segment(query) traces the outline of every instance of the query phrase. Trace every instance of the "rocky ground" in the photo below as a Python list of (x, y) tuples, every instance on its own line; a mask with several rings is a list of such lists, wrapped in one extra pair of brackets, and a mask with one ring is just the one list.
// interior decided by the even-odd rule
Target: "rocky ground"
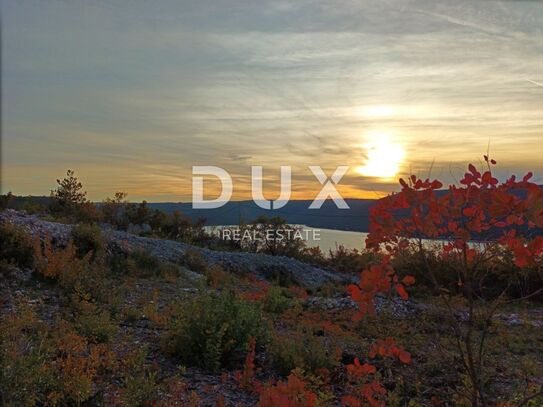
[[(173, 262), (179, 262), (189, 250), (199, 253), (208, 265), (219, 264), (225, 269), (236, 273), (249, 273), (261, 278), (283, 279), (308, 288), (316, 288), (326, 283), (338, 283), (350, 281), (351, 277), (313, 266), (288, 257), (248, 253), (215, 251), (176, 241), (142, 237), (104, 227), (103, 231), (105, 239), (111, 249), (131, 251), (135, 249), (143, 249), (162, 260)], [(72, 226), (64, 224), (42, 220), (37, 216), (9, 209), (0, 213), (0, 222), (10, 222), (16, 225), (24, 227), (32, 236), (49, 237), (59, 244), (65, 244), (70, 240)]]
[[(344, 275), (295, 260), (287, 257), (248, 253), (216, 251), (176, 241), (143, 237), (120, 231), (103, 226), (103, 235), (110, 250), (131, 252), (138, 249), (142, 249), (164, 261), (180, 263), (188, 251), (198, 252), (208, 265), (220, 264), (224, 270), (239, 274), (249, 274), (261, 279), (270, 279), (277, 281), (278, 277), (294, 283), (311, 290), (328, 283), (337, 284), (346, 284), (356, 281), (357, 277), (352, 275)], [(36, 215), (30, 215), (23, 212), (9, 209), (0, 212), (0, 222), (9, 222), (22, 227), (32, 235), (43, 239), (48, 237), (60, 245), (66, 245), (71, 238), (72, 225), (42, 220)], [(441, 312), (440, 308), (430, 304), (419, 303), (413, 300), (403, 301), (398, 298), (390, 299), (379, 295), (376, 299), (376, 312), (386, 309), (398, 317), (404, 317), (423, 312)], [(343, 293), (332, 298), (316, 297), (308, 297), (307, 305), (327, 310), (357, 308), (356, 303)], [(536, 310), (530, 316), (520, 315), (516, 313), (497, 313), (496, 318), (508, 324), (515, 325), (528, 324), (537, 327), (543, 327), (543, 314)], [(183, 266), (182, 268), (187, 280), (196, 283), (204, 276)], [(191, 290), (195, 287), (189, 283), (188, 287), (181, 287), (180, 290)], [(462, 320), (462, 312), (456, 316)], [(19, 270), (14, 272), (20, 274), (26, 274)], [(30, 277), (27, 271), (26, 278)]]
[[(208, 265), (220, 264), (224, 270), (238, 276), (252, 275), (259, 279), (276, 280), (278, 276), (315, 292), (317, 287), (330, 283), (340, 286), (354, 280), (356, 276), (342, 275), (288, 258), (252, 254), (214, 251), (175, 241), (142, 237), (104, 227), (103, 234), (109, 250), (131, 252), (140, 248), (165, 261), (180, 264), (188, 252), (197, 251)], [(124, 343), (149, 348), (148, 361), (160, 367), (160, 376), (167, 377), (178, 373), (179, 367), (175, 360), (165, 355), (160, 348), (161, 328), (153, 323), (151, 315), (145, 315), (145, 306), (155, 305), (158, 311), (171, 302), (192, 294), (205, 276), (196, 271), (180, 266), (184, 277), (169, 280), (161, 278), (132, 278), (123, 283), (121, 294), (120, 311), (125, 315), (131, 310), (137, 310), (137, 315), (120, 321), (115, 342), (116, 352), (122, 356)], [(34, 277), (31, 271), (12, 267), (0, 282), (1, 313), (10, 312), (16, 303), (22, 299), (38, 309), (40, 317), (50, 321), (62, 313), (59, 291), (54, 285)], [(200, 405), (214, 406), (217, 394), (223, 395), (228, 405), (255, 405), (256, 395), (240, 390), (232, 371), (227, 371), (220, 375), (213, 375), (196, 368), (187, 368), (182, 375), (190, 391), (195, 391), (200, 399)], [(404, 301), (398, 299), (379, 296), (375, 299), (377, 313), (385, 315), (387, 322), (381, 323), (393, 329), (408, 330), (418, 320), (432, 319), (443, 313), (443, 308), (438, 305), (414, 300)], [(347, 330), (351, 329), (350, 316), (357, 305), (342, 291), (327, 297), (311, 295), (303, 303), (304, 311), (324, 320), (333, 321)], [(11, 210), (0, 212), (0, 222), (9, 222), (22, 227), (32, 235), (42, 239), (49, 237), (58, 245), (66, 245), (71, 237), (72, 225), (42, 220), (37, 216)], [(543, 312), (539, 310), (522, 311), (513, 310), (496, 315), (497, 322), (521, 330), (525, 328), (530, 332), (543, 327)], [(348, 359), (356, 356), (360, 350), (358, 333), (348, 332), (342, 345), (343, 352)], [(413, 353), (422, 368), (434, 361), (425, 361), (424, 349), (412, 349)], [(460, 312), (455, 316), (461, 320), (466, 315)], [(380, 336), (393, 335), (384, 329)], [(372, 332), (375, 327), (367, 326), (365, 330)], [(265, 359), (266, 355), (258, 354), (257, 358)], [(262, 372), (264, 380), (270, 372)], [(428, 329), (440, 329), (432, 324)], [(421, 336), (420, 341), (429, 339)], [(111, 385), (122, 385), (118, 382)]]

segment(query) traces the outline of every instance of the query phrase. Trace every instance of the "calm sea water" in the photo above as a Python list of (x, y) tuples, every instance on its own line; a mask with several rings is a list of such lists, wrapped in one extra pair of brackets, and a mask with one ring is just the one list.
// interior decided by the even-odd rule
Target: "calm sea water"
[(304, 226), (304, 230), (313, 231), (313, 230), (320, 235), (320, 240), (312, 240), (313, 233), (308, 234), (309, 238), (306, 243), (308, 247), (319, 247), (324, 253), (328, 253), (329, 250), (334, 250), (337, 246), (342, 245), (348, 249), (363, 249), (365, 246), (365, 241), (367, 237), (367, 233), (326, 229), (320, 228), (316, 229)]
[[(346, 248), (351, 249), (363, 249), (365, 246), (365, 240), (368, 234), (360, 232), (345, 231), (319, 228), (312, 228), (307, 226), (301, 225), (304, 231), (303, 236), (309, 239), (305, 240), (308, 247), (319, 247), (326, 255), (329, 250), (334, 250), (337, 246), (342, 245)], [(209, 226), (204, 229), (211, 233), (215, 232), (225, 227), (231, 228), (235, 228), (235, 226)], [(318, 234), (318, 238), (313, 240), (313, 236), (317, 234)]]
[[(318, 228), (313, 228), (303, 225), (295, 225), (303, 228), (303, 236), (306, 243), (307, 247), (319, 247), (326, 256), (330, 250), (334, 250), (341, 245), (348, 249), (358, 249), (360, 250), (365, 248), (365, 243), (368, 233)], [(229, 228), (236, 229), (238, 226), (208, 226), (203, 228), (210, 233), (219, 233), (220, 228)], [(444, 241), (424, 239), (423, 244), (428, 247), (435, 247), (435, 245), (441, 245)], [(474, 242), (469, 246), (483, 248), (485, 244)], [(313, 239), (314, 234), (313, 231), (318, 234), (318, 238)]]

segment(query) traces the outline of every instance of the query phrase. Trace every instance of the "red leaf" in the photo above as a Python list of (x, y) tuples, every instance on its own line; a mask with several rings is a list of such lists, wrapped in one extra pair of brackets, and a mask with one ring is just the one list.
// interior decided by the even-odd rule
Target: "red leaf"
[(362, 301), (362, 297), (361, 292), (358, 286), (356, 285), (352, 284), (347, 287), (347, 290), (351, 296), (354, 301), (358, 302)]
[(415, 282), (415, 278), (413, 276), (409, 275), (407, 276), (405, 276), (402, 281), (403, 284), (409, 286), (409, 285), (413, 285)]
[(401, 284), (396, 284), (395, 287), (397, 292), (403, 300), (407, 300), (408, 298), (408, 294), (403, 285)]
[(526, 182), (533, 177), (533, 173), (532, 172), (528, 172), (523, 178), (523, 181)]
[(398, 356), (399, 360), (403, 363), (406, 364), (410, 364), (411, 362), (411, 354), (408, 352), (404, 350), (400, 350)]

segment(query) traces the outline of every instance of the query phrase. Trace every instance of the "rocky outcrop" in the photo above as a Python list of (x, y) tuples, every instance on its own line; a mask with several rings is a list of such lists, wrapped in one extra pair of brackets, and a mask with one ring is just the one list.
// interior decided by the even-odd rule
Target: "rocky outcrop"
[[(298, 284), (304, 287), (313, 289), (330, 282), (335, 283), (346, 282), (350, 280), (349, 276), (341, 275), (337, 273), (310, 265), (288, 257), (248, 253), (215, 251), (176, 241), (143, 237), (120, 231), (113, 230), (103, 227), (103, 233), (110, 250), (132, 251), (138, 249), (142, 249), (163, 260), (173, 262), (181, 262), (188, 251), (197, 252), (208, 265), (220, 264), (227, 271), (239, 273), (250, 273), (260, 278)], [(48, 236), (57, 244), (62, 245), (67, 244), (71, 237), (71, 225), (43, 220), (36, 216), (13, 210), (6, 210), (0, 213), (0, 222), (10, 222), (26, 229), (30, 234), (44, 238)]]

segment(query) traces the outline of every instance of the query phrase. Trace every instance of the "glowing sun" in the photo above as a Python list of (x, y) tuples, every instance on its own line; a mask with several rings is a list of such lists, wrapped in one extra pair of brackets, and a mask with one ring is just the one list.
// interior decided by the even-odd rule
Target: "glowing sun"
[(393, 141), (389, 135), (385, 134), (375, 134), (373, 141), (363, 146), (366, 151), (366, 164), (356, 169), (362, 175), (368, 177), (376, 177), (385, 179), (394, 177), (398, 174), (405, 155), (405, 151), (401, 145)]

